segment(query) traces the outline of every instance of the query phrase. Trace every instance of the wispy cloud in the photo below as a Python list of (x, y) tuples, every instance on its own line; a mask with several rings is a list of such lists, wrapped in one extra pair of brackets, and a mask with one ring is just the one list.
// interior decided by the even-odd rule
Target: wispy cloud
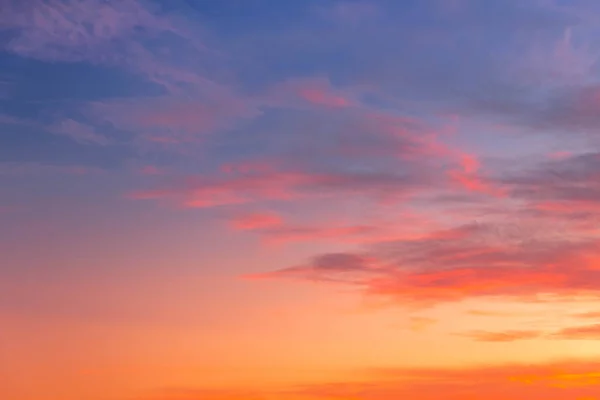
[(106, 171), (100, 168), (81, 165), (65, 165), (45, 164), (33, 162), (2, 162), (0, 165), (0, 176), (9, 177), (22, 177), (33, 176), (56, 175), (72, 175), (76, 176), (87, 175), (93, 175), (104, 174)]
[(597, 340), (600, 336), (600, 323), (595, 325), (589, 325), (570, 327), (561, 330), (553, 334), (552, 337), (560, 339), (581, 340)]
[(475, 341), (488, 342), (510, 342), (522, 340), (529, 340), (538, 338), (544, 334), (540, 332), (532, 330), (511, 330), (507, 331), (496, 332), (480, 331), (476, 331), (464, 333), (460, 335), (474, 339)]
[(22, 56), (48, 61), (76, 62), (81, 61), (103, 64), (123, 66), (145, 74), (151, 79), (164, 83), (164, 78), (170, 80), (174, 83), (184, 77), (184, 70), (178, 76), (177, 69), (164, 64), (148, 47), (142, 44), (145, 39), (158, 37), (165, 34), (174, 34), (181, 40), (197, 42), (194, 38), (167, 16), (162, 16), (146, 6), (151, 4), (132, 0), (103, 2), (96, 0), (74, 1), (70, 0), (34, 1), (27, 4), (10, 0), (5, 0), (3, 4), (3, 12), (0, 21), (0, 28), (13, 31), (12, 38), (6, 43), (6, 49)]
[(77, 142), (84, 144), (88, 144), (105, 145), (110, 144), (110, 139), (103, 135), (95, 131), (95, 129), (80, 123), (71, 119), (67, 119), (61, 121), (54, 126), (50, 128), (53, 132), (67, 136)]
[[(455, 235), (443, 237), (432, 236), (424, 239), (383, 242), (360, 256), (361, 263), (345, 264), (345, 258), (339, 258), (335, 268), (322, 268), (318, 257), (306, 264), (262, 275), (263, 277), (304, 279), (340, 282), (361, 287), (370, 295), (390, 297), (403, 304), (454, 301), (471, 297), (490, 296), (510, 297), (523, 299), (534, 298), (539, 294), (550, 294), (562, 297), (578, 293), (598, 294), (600, 288), (593, 284), (597, 272), (594, 267), (596, 241), (540, 241), (519, 245), (506, 244), (501, 238), (484, 239), (494, 227), (482, 225), (478, 226), (466, 226), (455, 231)], [(347, 257), (359, 257), (358, 253)]]

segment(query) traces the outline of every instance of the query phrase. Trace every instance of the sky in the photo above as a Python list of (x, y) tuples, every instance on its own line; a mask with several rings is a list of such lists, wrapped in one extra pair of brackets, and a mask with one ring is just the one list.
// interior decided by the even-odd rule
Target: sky
[(0, 0), (0, 393), (7, 400), (600, 400), (600, 3), (585, 0)]

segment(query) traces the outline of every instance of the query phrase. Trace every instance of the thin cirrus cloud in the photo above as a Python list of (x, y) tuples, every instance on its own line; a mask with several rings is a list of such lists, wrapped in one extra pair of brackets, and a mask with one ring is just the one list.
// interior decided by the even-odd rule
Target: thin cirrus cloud
[(25, 119), (4, 115), (0, 115), (0, 123), (4, 124), (8, 127), (14, 126), (27, 128), (44, 131), (53, 134), (67, 137), (80, 144), (87, 145), (96, 145), (105, 146), (113, 143), (111, 139), (105, 135), (99, 133), (92, 127), (86, 124), (70, 119), (59, 119), (50, 124), (45, 124)]
[(263, 200), (284, 200), (300, 198), (308, 195), (325, 196), (329, 194), (341, 194), (346, 193), (360, 195), (365, 194), (383, 198), (392, 195), (401, 195), (407, 192), (410, 187), (418, 184), (413, 177), (386, 173), (367, 173), (349, 172), (310, 174), (293, 171), (279, 171), (273, 170), (265, 173), (251, 174), (236, 174), (232, 176), (210, 177), (193, 177), (181, 180), (180, 184), (170, 188), (133, 192), (129, 196), (134, 199), (173, 199), (186, 207), (199, 208), (253, 202)]
[(476, 341), (483, 342), (493, 342), (502, 343), (526, 340), (540, 339), (541, 338), (551, 340), (598, 340), (600, 337), (600, 324), (588, 325), (571, 326), (551, 332), (547, 332), (538, 330), (518, 330), (496, 331), (483, 331), (479, 330), (461, 333), (458, 335), (470, 338)]
[(118, 100), (99, 102), (90, 105), (86, 111), (94, 120), (107, 122), (120, 129), (131, 132), (142, 132), (139, 136), (150, 142), (175, 143), (188, 143), (202, 139), (208, 133), (231, 127), (237, 119), (253, 118), (261, 112), (250, 102), (236, 97), (222, 88), (216, 88), (212, 85), (207, 85), (199, 92), (203, 94), (196, 99), (185, 97), (170, 96), (147, 99)]
[(322, 218), (312, 221), (302, 221), (287, 218), (282, 215), (272, 212), (252, 212), (244, 214), (239, 214), (230, 218), (230, 225), (234, 230), (250, 232), (260, 236), (265, 243), (276, 244), (299, 242), (318, 242), (318, 241), (359, 244), (404, 238), (416, 238), (425, 236), (434, 222), (421, 215), (405, 213), (398, 216), (397, 220), (391, 222), (388, 218), (384, 220), (366, 220), (355, 223), (348, 221), (338, 221)]
[(600, 336), (600, 324), (593, 325), (589, 325), (568, 327), (553, 334), (552, 337), (559, 339), (582, 340), (597, 340)]
[(196, 79), (186, 71), (167, 64), (157, 56), (157, 52), (142, 44), (147, 38), (158, 37), (171, 34), (175, 36), (177, 41), (191, 42), (196, 50), (201, 48), (199, 42), (169, 16), (160, 15), (137, 1), (131, 0), (120, 2), (102, 2), (94, 0), (79, 1), (61, 0), (48, 2), (34, 1), (26, 5), (18, 1), (6, 0), (0, 22), (3, 28), (12, 30), (15, 34), (7, 43), (6, 50), (25, 57), (47, 61), (70, 62), (87, 62), (125, 67), (145, 75), (149, 78), (170, 88), (176, 87), (177, 83), (190, 81)]
[(579, 318), (592, 319), (600, 319), (600, 311), (589, 311), (587, 312), (579, 313), (572, 315)]
[(475, 331), (461, 334), (462, 336), (466, 336), (476, 341), (485, 342), (510, 342), (522, 340), (529, 340), (538, 338), (543, 335), (541, 332), (533, 330), (512, 330), (508, 331), (495, 332), (479, 331)]

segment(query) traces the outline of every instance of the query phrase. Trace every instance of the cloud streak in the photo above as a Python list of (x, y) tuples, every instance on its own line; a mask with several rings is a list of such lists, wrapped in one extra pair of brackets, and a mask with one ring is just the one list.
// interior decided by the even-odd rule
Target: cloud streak
[(342, 399), (387, 400), (402, 398), (425, 400), (439, 399), (441, 392), (447, 400), (477, 399), (484, 392), (488, 399), (499, 400), (509, 397), (518, 400), (550, 400), (595, 399), (600, 393), (597, 386), (600, 378), (597, 372), (598, 364), (595, 360), (571, 360), (544, 364), (483, 365), (476, 367), (454, 368), (412, 368), (380, 369), (366, 372), (360, 383), (343, 381), (299, 386), (272, 391), (218, 390), (176, 390), (166, 391), (159, 397), (147, 397), (139, 400), (189, 400), (199, 398), (217, 400), (245, 398), (267, 400), (278, 398), (295, 400)]

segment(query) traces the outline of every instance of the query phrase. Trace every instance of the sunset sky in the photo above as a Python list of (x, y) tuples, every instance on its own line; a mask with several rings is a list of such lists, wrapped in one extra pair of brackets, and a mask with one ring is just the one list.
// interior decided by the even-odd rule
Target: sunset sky
[(591, 0), (0, 0), (0, 400), (600, 400), (600, 2)]

